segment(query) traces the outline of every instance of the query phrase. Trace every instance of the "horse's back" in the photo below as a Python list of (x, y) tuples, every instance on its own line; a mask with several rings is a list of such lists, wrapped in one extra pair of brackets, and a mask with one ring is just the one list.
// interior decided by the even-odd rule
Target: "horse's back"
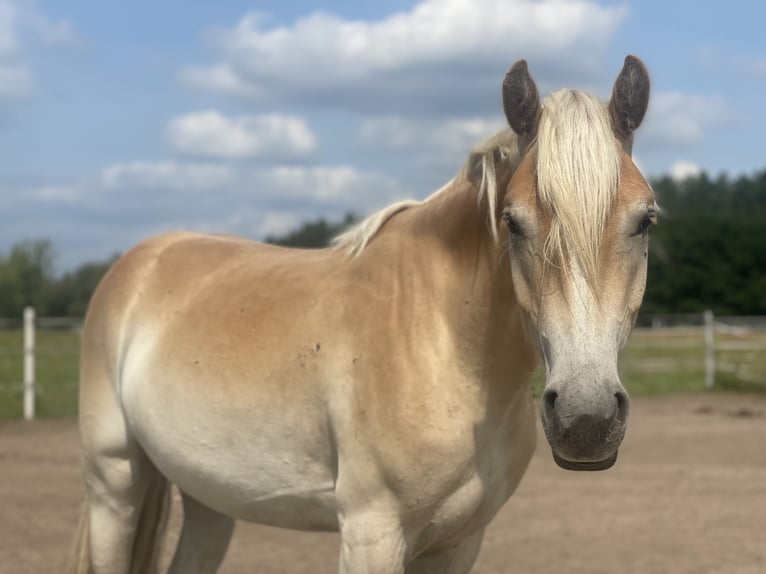
[(229, 515), (284, 526), (295, 526), (297, 503), (306, 511), (300, 518), (301, 527), (332, 528), (336, 524), (333, 488), (334, 460), (322, 393), (328, 378), (341, 376), (326, 358), (339, 348), (310, 321), (311, 298), (306, 296), (307, 282), (295, 274), (295, 269), (327, 266), (329, 253), (279, 249), (231, 237), (175, 234), (156, 237), (135, 247), (114, 265), (96, 292), (85, 324), (83, 357), (86, 364), (99, 365), (98, 376), (90, 377), (87, 367), (83, 372), (82, 388), (84, 411), (97, 417), (95, 396), (112, 392), (131, 433), (161, 472), (198, 500)]
[(174, 233), (155, 237), (136, 246), (116, 262), (106, 275), (94, 294), (85, 322), (85, 353), (89, 356), (90, 344), (98, 350), (106, 350), (114, 362), (123, 362), (138, 339), (154, 338), (165, 342), (177, 354), (187, 347), (202, 343), (208, 349), (220, 347), (218, 352), (231, 355), (242, 351), (241, 345), (250, 345), (250, 351), (242, 358), (250, 362), (258, 349), (277, 344), (284, 340), (277, 331), (308, 331), (310, 319), (318, 314), (317, 300), (323, 296), (321, 283), (331, 276), (340, 254), (331, 250), (294, 250), (265, 245), (235, 237), (186, 233)]

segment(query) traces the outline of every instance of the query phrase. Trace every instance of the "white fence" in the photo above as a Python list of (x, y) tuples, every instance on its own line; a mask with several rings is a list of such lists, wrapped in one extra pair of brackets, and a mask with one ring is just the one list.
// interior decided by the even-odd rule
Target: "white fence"
[(720, 317), (713, 320), (711, 315), (712, 328), (710, 346), (715, 351), (710, 354), (714, 356), (710, 384), (712, 388), (716, 374), (730, 375), (743, 382), (760, 385), (766, 385), (766, 317)]
[(714, 316), (709, 310), (702, 314), (643, 316), (639, 318), (639, 326), (635, 329), (625, 352), (625, 365), (631, 372), (648, 373), (697, 373), (705, 388), (709, 389), (736, 381), (747, 388), (766, 390), (766, 316)]
[(25, 420), (33, 420), (35, 416), (35, 323), (35, 310), (31, 307), (24, 308), (23, 319), (23, 386), (24, 390), (23, 395), (23, 415)]
[[(36, 317), (34, 308), (28, 307), (24, 309), (22, 321), (11, 319), (0, 319), (0, 328), (17, 332), (20, 328), (22, 335), (19, 347), (6, 343), (0, 345), (0, 355), (8, 363), (16, 365), (21, 362), (21, 380), (0, 380), (0, 391), (9, 391), (15, 397), (21, 388), (22, 412), (24, 420), (33, 420), (37, 413), (38, 397), (45, 392), (45, 387), (41, 385), (39, 363), (43, 359), (65, 355), (79, 355), (79, 336), (82, 320), (78, 318)], [(75, 338), (77, 347), (62, 347), (55, 342), (41, 341), (38, 337), (39, 331), (65, 331), (78, 333)], [(55, 380), (56, 387), (65, 389), (67, 394), (76, 394), (76, 375), (72, 373), (69, 380)], [(16, 369), (10, 368), (5, 364), (4, 372), (17, 373)], [(0, 400), (7, 400), (5, 396), (1, 396)], [(78, 359), (70, 357), (74, 362)]]

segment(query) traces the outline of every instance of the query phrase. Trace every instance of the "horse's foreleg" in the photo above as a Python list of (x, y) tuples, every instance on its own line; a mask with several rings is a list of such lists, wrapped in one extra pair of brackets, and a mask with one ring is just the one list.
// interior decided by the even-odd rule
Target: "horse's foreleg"
[(386, 513), (366, 512), (344, 519), (341, 529), (341, 549), (340, 570), (341, 574), (405, 574), (406, 549), (405, 540), (401, 526), (397, 518)]
[(215, 573), (223, 560), (233, 533), (234, 525), (234, 519), (216, 512), (198, 502), (183, 492), (184, 521), (180, 539), (171, 565), (168, 574), (211, 574)]
[(409, 563), (406, 569), (406, 574), (468, 574), (476, 560), (482, 543), (484, 530), (482, 529), (463, 539), (459, 544), (436, 552), (424, 554), (419, 556)]

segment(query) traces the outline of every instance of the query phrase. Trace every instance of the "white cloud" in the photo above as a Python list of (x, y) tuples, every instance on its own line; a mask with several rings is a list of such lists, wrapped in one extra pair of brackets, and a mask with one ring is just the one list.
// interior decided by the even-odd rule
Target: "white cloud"
[(48, 45), (57, 46), (77, 45), (81, 40), (72, 23), (67, 20), (60, 20), (54, 21), (49, 19), (44, 15), (38, 12), (30, 11), (25, 13), (24, 18), (26, 25), (30, 28), (40, 41)]
[(682, 181), (686, 179), (698, 176), (702, 173), (702, 167), (699, 165), (693, 162), (685, 160), (678, 160), (671, 165), (669, 169), (669, 175), (674, 179), (678, 181)]
[(698, 49), (696, 55), (698, 62), (710, 71), (718, 75), (724, 73), (728, 73), (733, 69), (755, 79), (766, 79), (766, 58), (761, 57), (743, 56), (739, 54), (728, 53), (713, 47), (706, 46)]
[[(105, 167), (89, 192), (87, 209), (78, 216), (87, 220), (87, 225), (45, 226), (56, 247), (75, 252), (90, 248), (89, 254), (79, 256), (92, 260), (104, 258), (116, 250), (124, 251), (142, 239), (166, 231), (183, 229), (206, 232), (230, 233), (262, 240), (268, 234), (282, 234), (298, 226), (301, 222), (322, 217), (339, 221), (348, 211), (364, 215), (405, 197), (405, 193), (397, 181), (348, 166), (288, 166), (266, 167), (237, 164), (224, 166), (210, 164), (166, 161), (162, 162), (124, 162)], [(34, 212), (39, 206), (29, 202), (29, 195), (23, 195), (13, 211), (6, 210), (6, 214)], [(92, 241), (94, 227), (105, 237), (105, 245)], [(76, 208), (63, 203), (61, 209)], [(52, 210), (44, 211), (54, 220)], [(49, 196), (59, 193), (51, 188)]]
[(741, 65), (750, 76), (757, 79), (766, 79), (766, 59), (748, 59), (742, 61)]
[(174, 119), (169, 125), (167, 131), (171, 144), (180, 152), (193, 155), (232, 159), (267, 157), (271, 158), (304, 156), (314, 151), (317, 144), (315, 136), (303, 119), (297, 117), (277, 114), (253, 116), (227, 117), (215, 109), (188, 114)]
[(19, 61), (20, 49), (18, 38), (18, 12), (14, 3), (0, 0), (0, 99), (18, 97), (27, 93), (31, 85), (31, 74), (28, 68)]
[[(295, 213), (275, 212), (261, 212), (258, 217), (257, 230), (257, 235), (261, 237), (272, 235), (284, 234), (299, 227), (303, 222), (298, 219)], [(252, 229), (253, 222), (248, 222)]]
[(41, 232), (52, 241), (61, 255), (58, 262), (65, 270), (85, 261), (103, 260), (119, 250), (123, 252), (140, 241), (158, 233), (181, 229), (235, 234), (258, 239), (292, 230), (303, 222), (321, 217), (338, 221), (349, 211), (364, 215), (408, 195), (396, 180), (348, 166), (289, 166), (267, 167), (244, 164), (225, 165), (174, 161), (145, 161), (141, 162), (122, 162), (107, 166), (94, 176), (70, 181), (19, 181), (0, 177), (0, 203), (6, 223), (0, 228), (0, 243), (8, 245)]
[(22, 64), (12, 63), (4, 63), (0, 60), (0, 99), (7, 98), (16, 98), (26, 95), (31, 89), (33, 83), (32, 74), (28, 67)]
[(317, 203), (327, 202), (339, 205), (348, 205), (347, 209), (362, 207), (365, 211), (372, 205), (380, 204), (380, 200), (393, 200), (399, 190), (395, 182), (380, 175), (362, 172), (351, 166), (279, 166), (259, 173), (261, 182), (270, 190), (270, 193), (283, 198), (310, 200)]
[(51, 45), (70, 44), (77, 40), (77, 35), (72, 24), (65, 20), (52, 21), (36, 10), (34, 4), (15, 2), (11, 0), (0, 0), (0, 99), (17, 98), (26, 95), (31, 91), (34, 75), (25, 58), (25, 46), (31, 38), (36, 41)]
[[(104, 168), (101, 173), (99, 183), (106, 193), (122, 193), (122, 197), (136, 199), (131, 204), (138, 210), (149, 209), (151, 204), (159, 204), (176, 216), (216, 220), (215, 214), (236, 211), (248, 206), (256, 206), (268, 211), (300, 211), (313, 207), (334, 211), (354, 210), (360, 213), (366, 213), (403, 197), (401, 186), (394, 180), (378, 174), (366, 172), (350, 166), (291, 166), (253, 167), (205, 163), (166, 161), (139, 161), (113, 164)], [(194, 193), (194, 201), (189, 203), (187, 192)]]
[(250, 84), (238, 76), (227, 63), (220, 63), (209, 66), (199, 66), (182, 70), (180, 76), (182, 83), (197, 89), (244, 97), (256, 97), (263, 94), (257, 86)]
[(104, 186), (109, 189), (128, 190), (162, 190), (200, 192), (215, 190), (231, 183), (234, 179), (232, 170), (227, 166), (212, 164), (166, 161), (136, 161), (110, 165), (102, 170), (101, 179)]
[(505, 120), (500, 117), (488, 118), (481, 117), (448, 119), (443, 121), (433, 120), (414, 120), (391, 116), (369, 118), (362, 121), (359, 131), (359, 136), (362, 143), (374, 147), (411, 150), (419, 148), (430, 153), (467, 153), (469, 149), (482, 140), (505, 127)]
[(684, 93), (676, 91), (660, 91), (652, 95), (645, 125), (637, 136), (642, 145), (654, 145), (661, 144), (673, 146), (688, 146), (700, 143), (710, 130), (728, 124), (733, 119), (733, 112), (722, 97)]
[(18, 15), (16, 7), (14, 3), (7, 1), (0, 1), (0, 58), (6, 58), (12, 56), (18, 51), (18, 44), (17, 25)]
[(320, 12), (297, 20), (290, 26), (269, 26), (262, 14), (248, 13), (232, 28), (217, 33), (216, 49), (223, 60), (213, 65), (186, 69), (181, 75), (189, 84), (227, 93), (351, 108), (363, 111), (409, 113), (417, 111), (461, 110), (468, 103), (497, 106), (497, 96), (502, 76), (514, 58), (527, 57), (543, 82), (551, 77), (593, 78), (599, 74), (599, 62), (616, 30), (628, 13), (624, 6), (603, 6), (587, 0), (426, 0), (409, 10), (372, 22), (347, 20)]
[[(17, 223), (12, 215), (13, 210), (21, 206), (26, 206), (31, 210), (37, 210), (42, 213), (50, 211), (57, 215), (55, 211), (59, 206), (75, 205), (85, 197), (86, 190), (78, 184), (66, 182), (37, 182), (33, 181), (11, 182), (0, 180), (0, 207), (7, 216), (5, 220), (6, 226)], [(30, 218), (23, 218), (22, 223), (28, 225)]]
[(82, 198), (82, 190), (75, 185), (67, 184), (47, 184), (30, 190), (29, 196), (46, 203), (74, 203)]
[(503, 117), (479, 117), (457, 118), (441, 120), (433, 117), (419, 118), (406, 118), (387, 116), (364, 119), (360, 125), (358, 135), (360, 149), (376, 153), (380, 159), (393, 159), (409, 169), (409, 178), (419, 182), (422, 192), (437, 187), (446, 181), (459, 170), (466, 160), (471, 149), (487, 137), (497, 132), (507, 125)]

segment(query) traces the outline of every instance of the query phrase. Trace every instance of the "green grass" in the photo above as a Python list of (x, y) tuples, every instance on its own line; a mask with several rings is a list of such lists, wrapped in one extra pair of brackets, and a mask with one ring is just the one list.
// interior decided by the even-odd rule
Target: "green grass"
[[(701, 329), (676, 330), (659, 330), (639, 329), (634, 332), (628, 345), (621, 354), (619, 370), (622, 381), (631, 395), (653, 395), (673, 392), (704, 391), (704, 347)], [(38, 392), (36, 404), (36, 417), (63, 417), (76, 415), (80, 334), (69, 330), (41, 330), (37, 330), (37, 372)], [(716, 371), (715, 390), (766, 393), (766, 351), (728, 349), (716, 351), (717, 364), (728, 365), (727, 370)], [(22, 367), (23, 363), (21, 330), (0, 330), (0, 420), (22, 418)], [(766, 332), (739, 336), (716, 334), (717, 343), (734, 345), (746, 343), (766, 346)], [(537, 372), (533, 381), (534, 392), (538, 397), (543, 385), (542, 374)]]
[[(36, 377), (38, 388), (36, 400), (36, 416), (43, 417), (75, 416), (77, 412), (77, 385), (79, 366), (79, 354), (80, 334), (69, 330), (40, 330), (36, 334), (36, 344), (38, 351), (36, 358)], [(22, 418), (23, 393), (22, 389), (23, 373), (23, 355), (22, 351), (23, 337), (21, 330), (0, 330), (0, 419)]]
[(619, 369), (621, 379), (628, 392), (633, 395), (651, 395), (682, 391), (704, 391), (704, 343), (701, 332), (663, 335), (650, 331), (636, 330), (620, 356)]
[[(620, 376), (628, 392), (635, 395), (649, 395), (673, 392), (696, 391), (705, 391), (704, 342), (702, 329), (637, 329), (632, 335), (620, 358)], [(727, 348), (727, 345), (766, 345), (766, 332), (751, 332), (742, 337), (717, 332), (715, 336), (716, 344), (716, 368), (714, 390), (766, 393), (766, 353), (744, 349), (740, 350)], [(738, 372), (723, 371), (723, 364), (735, 367)]]

